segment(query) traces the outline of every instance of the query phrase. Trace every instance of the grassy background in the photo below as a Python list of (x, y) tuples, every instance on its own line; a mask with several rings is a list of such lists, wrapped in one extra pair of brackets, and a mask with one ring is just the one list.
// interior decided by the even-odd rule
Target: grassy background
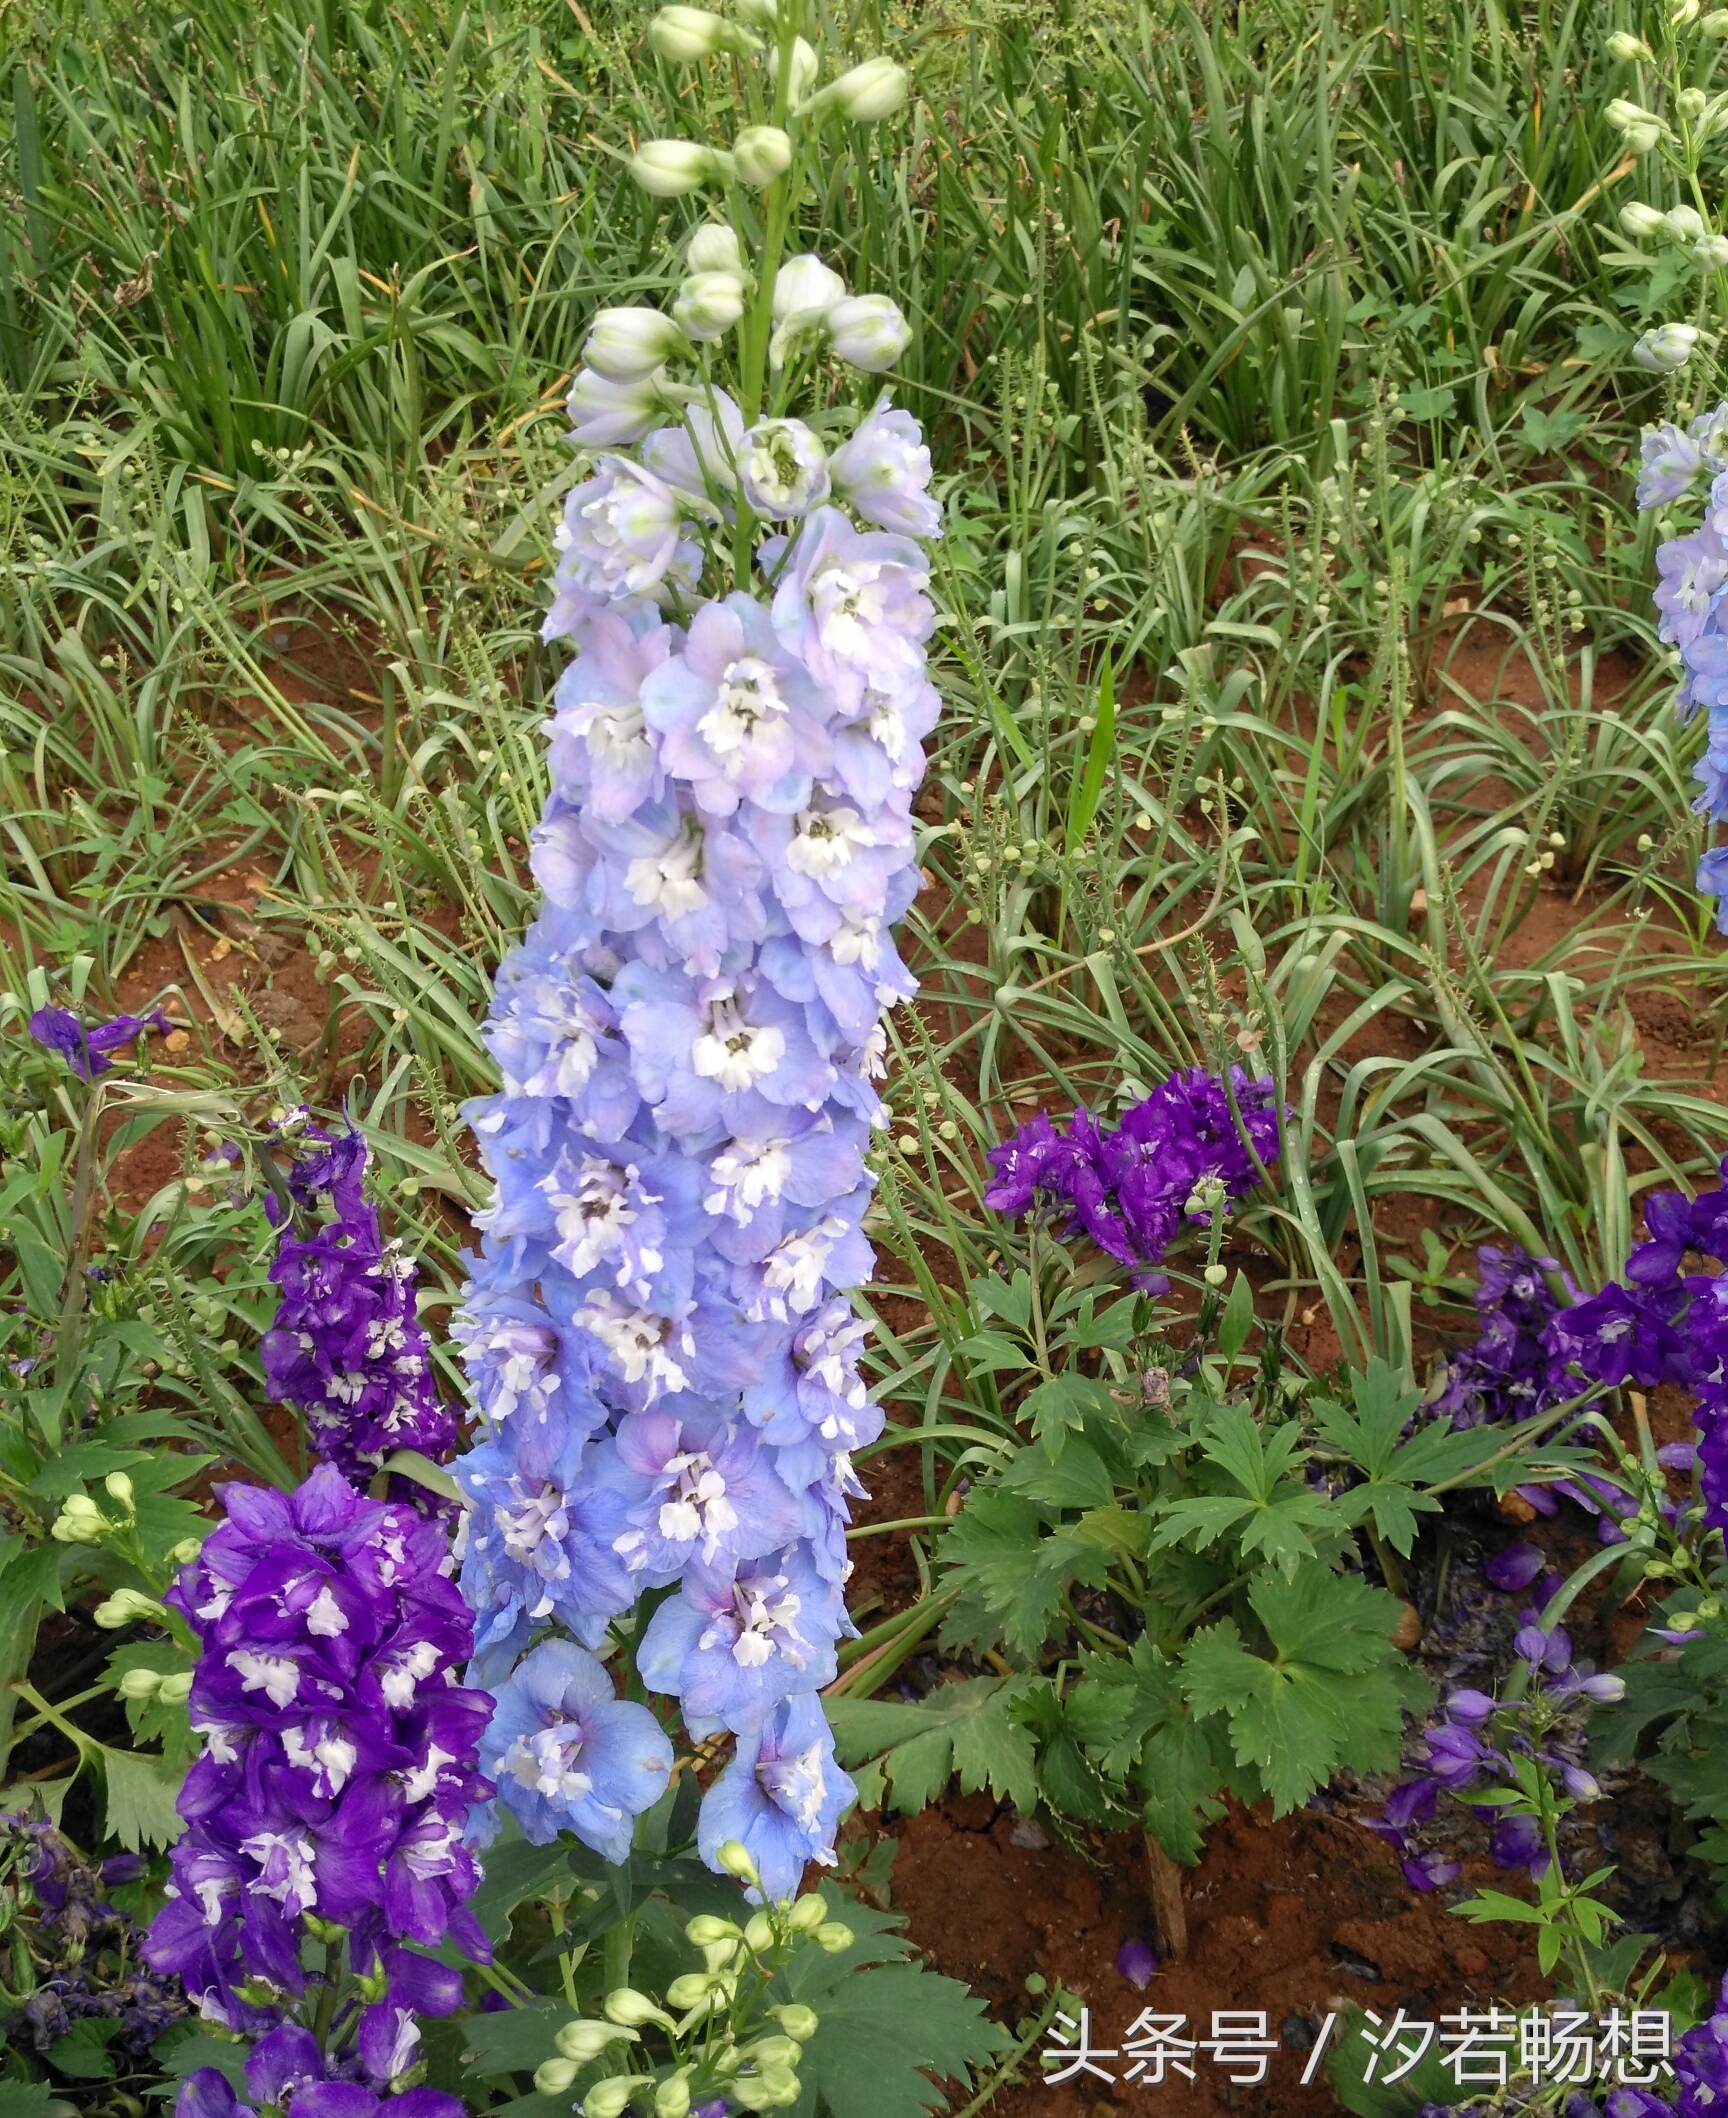
[[(1644, 322), (1690, 313), (1691, 288), (1616, 231), (1624, 202), (1673, 203), (1596, 114), (1633, 83), (1602, 44), (1633, 12), (1550, 5), (1068, 7), (979, 2), (856, 14), (915, 68), (915, 110), (844, 157), (804, 235), (917, 319), (899, 394), (929, 425), (947, 505), (937, 673), (949, 705), (920, 809), (928, 887), (910, 923), (926, 1000), (900, 1024), (876, 1229), (885, 1249), (877, 1359), (904, 1417), (986, 1412), (949, 1354), (970, 1329), (964, 1283), (1006, 1239), (978, 1204), (982, 1149), (1035, 1106), (1130, 1095), (1175, 1065), (1238, 1059), (1277, 1074), (1294, 1115), (1285, 1173), (1238, 1237), (1298, 1359), (1422, 1352), (1428, 1324), (1460, 1320), (1472, 1242), (1515, 1237), (1596, 1282), (1622, 1263), (1644, 1184), (1698, 1177), (1723, 1150), (1721, 960), (1692, 896), (1691, 733), (1677, 727), (1647, 604), (1657, 526), (1629, 508), (1639, 424), (1712, 395), (1708, 367), (1657, 387), (1624, 358)], [(558, 664), (536, 637), (558, 498), (579, 472), (562, 440), (561, 390), (596, 305), (656, 296), (689, 207), (637, 193), (618, 154), (697, 89), (646, 53), (640, 14), (570, 1), (308, 0), (306, 7), (8, 2), (0, 128), (0, 971), (21, 997), (32, 966), (109, 1007), (176, 986), (199, 1027), (169, 1065), (186, 1083), (350, 1102), (372, 1131), (402, 1219), (448, 1296), (476, 1187), (455, 1107), (490, 1079), (475, 1029), (491, 966), (532, 910), (524, 847), (544, 792), (538, 726)]]

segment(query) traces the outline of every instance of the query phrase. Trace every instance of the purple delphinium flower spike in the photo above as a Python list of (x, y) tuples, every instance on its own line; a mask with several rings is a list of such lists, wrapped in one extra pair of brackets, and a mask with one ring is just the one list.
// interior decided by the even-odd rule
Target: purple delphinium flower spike
[(472, 1656), (473, 1621), (450, 1577), (447, 1532), (406, 1506), (364, 1499), (326, 1464), (292, 1495), (231, 1484), (218, 1490), (228, 1514), (166, 1596), (202, 1644), (188, 1709), (205, 1746), (178, 1799), (188, 1829), (172, 1849), (168, 1901), (151, 1928), (144, 1954), (154, 1972), (178, 1974), (206, 2014), (237, 2028), (256, 2025), (254, 2008), (239, 1990), (251, 1978), (292, 1996), (304, 1988), (301, 1947), (307, 1913), (348, 1928), (355, 1968), (397, 1965), (426, 2013), (429, 1988), (403, 1943), (435, 1948), (448, 1938), (474, 1959), (489, 1961), (489, 1945), (467, 1906), (480, 1874), (462, 1839), (470, 1807), (492, 1791), (476, 1769), (477, 1746), (493, 1701), (454, 1683), (455, 1670)]
[(430, 1346), (416, 1311), (416, 1262), (382, 1235), (377, 1211), (362, 1195), (368, 1150), (357, 1131), (335, 1136), (308, 1125), (285, 1176), (291, 1198), (304, 1214), (328, 1204), (334, 1216), (302, 1234), (273, 1197), (266, 1208), (279, 1233), (270, 1277), (282, 1292), (278, 1313), (260, 1348), (270, 1395), (302, 1411), (312, 1451), (360, 1484), (395, 1450), (413, 1450), (434, 1460), (447, 1455), (457, 1438), (456, 1420), (437, 1395)]

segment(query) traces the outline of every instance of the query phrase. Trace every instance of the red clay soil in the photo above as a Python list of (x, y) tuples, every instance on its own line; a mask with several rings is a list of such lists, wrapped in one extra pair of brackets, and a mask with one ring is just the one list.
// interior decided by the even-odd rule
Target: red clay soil
[[(1529, 1952), (1509, 1929), (1475, 1927), (1405, 1885), (1388, 1850), (1356, 1823), (1307, 1809), (1278, 1820), (1235, 1808), (1211, 1829), (1202, 1863), (1184, 1876), (1190, 1949), (1184, 1962), (1162, 1965), (1140, 1993), (1115, 1968), (1122, 1941), (1154, 1931), (1140, 1839), (1122, 1834), (1097, 1842), (1093, 1861), (1049, 1843), (1041, 1831), (982, 1795), (951, 1800), (900, 1825), (891, 1882), (895, 1905), (910, 1915), (910, 1932), (934, 1967), (972, 1985), (1006, 2027), (1037, 2012), (1024, 1980), (1034, 1973), (1079, 1995), (1090, 2011), (1092, 2045), (1119, 2048), (1140, 2011), (1187, 2017), (1186, 2037), (1209, 2038), (1213, 2010), (1262, 2011), (1278, 2044), (1265, 2085), (1240, 2087), (1201, 2052), (1192, 2084), (1173, 2074), (1160, 2090), (1122, 2080), (1131, 2058), (1101, 2061), (1116, 2085), (1088, 2076), (1052, 2089), (1032, 2065), (989, 2106), (995, 2118), (1080, 2118), (1155, 2094), (1192, 2118), (1221, 2111), (1262, 2118), (1338, 2108), (1322, 2077), (1306, 2090), (1299, 2083), (1318, 2024), (1350, 2001), (1388, 2017), (1398, 2005), (1425, 2019), (1496, 1999), (1521, 2003), (1548, 1991)], [(1485, 1862), (1459, 1882), (1505, 1886), (1505, 1877)]]

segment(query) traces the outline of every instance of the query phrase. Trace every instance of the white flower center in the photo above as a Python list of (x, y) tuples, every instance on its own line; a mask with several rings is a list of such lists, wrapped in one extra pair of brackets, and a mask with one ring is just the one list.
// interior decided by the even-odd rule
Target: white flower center
[(746, 1091), (779, 1065), (786, 1049), (784, 1035), (777, 1027), (752, 1025), (743, 1019), (736, 996), (725, 995), (709, 1003), (709, 1030), (693, 1042), (691, 1066), (696, 1076), (715, 1079), (726, 1092)]
[(651, 1394), (680, 1391), (688, 1386), (687, 1374), (673, 1353), (679, 1336), (675, 1323), (667, 1317), (649, 1310), (618, 1310), (599, 1300), (591, 1300), (578, 1319), (606, 1348), (614, 1364), (628, 1383), (648, 1382)]
[(257, 1862), (261, 1872), (249, 1887), (259, 1894), (279, 1900), (290, 1918), (314, 1907), (317, 1903), (312, 1844), (304, 1834), (264, 1831), (242, 1842), (240, 1850)]
[(794, 834), (787, 852), (787, 864), (793, 871), (817, 879), (833, 876), (851, 864), (857, 849), (871, 844), (871, 831), (856, 811), (845, 807), (824, 811), (805, 810), (798, 815)]
[(756, 656), (746, 656), (727, 665), (718, 683), (715, 702), (697, 722), (697, 728), (729, 778), (736, 778), (747, 763), (749, 750), (763, 722), (774, 725), (774, 717), (783, 717), (789, 712), (771, 665)]
[(665, 1474), (673, 1481), (671, 1494), (661, 1504), (658, 1517), (659, 1534), (669, 1542), (687, 1543), (702, 1539), (704, 1561), (712, 1561), (724, 1536), (738, 1527), (737, 1512), (727, 1497), (725, 1480), (704, 1451), (682, 1453), (668, 1461)]
[(226, 1664), (241, 1676), (243, 1692), (263, 1690), (273, 1706), (282, 1710), (295, 1699), (299, 1686), (299, 1668), (293, 1660), (250, 1649), (236, 1649), (227, 1655)]
[(782, 1140), (745, 1144), (736, 1141), (713, 1158), (708, 1171), (715, 1188), (703, 1200), (707, 1213), (730, 1217), (740, 1225), (747, 1225), (764, 1202), (779, 1199), (792, 1169), (789, 1143)]
[(841, 965), (859, 964), (868, 973), (874, 973), (880, 961), (881, 949), (881, 921), (874, 916), (866, 916), (856, 922), (849, 920), (834, 933), (829, 945), (835, 961)]
[(327, 1582), (322, 1587), (306, 1614), (307, 1629), (315, 1636), (334, 1637), (349, 1629), (349, 1621), (334, 1597)]
[(626, 887), (636, 903), (655, 908), (663, 917), (678, 918), (704, 909), (709, 899), (702, 882), (703, 836), (699, 825), (687, 818), (682, 834), (660, 853), (632, 859), (626, 871)]
[(394, 1709), (401, 1710), (411, 1706), (419, 1683), (437, 1668), (439, 1659), (438, 1650), (431, 1642), (418, 1642), (405, 1653), (392, 1657), (389, 1664), (381, 1666), (381, 1687), (385, 1700)]
[(577, 1765), (585, 1743), (580, 1727), (572, 1723), (563, 1723), (516, 1739), (500, 1759), (499, 1774), (512, 1777), (523, 1787), (559, 1805), (568, 1806), (591, 1792), (594, 1781)]
[[(821, 1744), (814, 1744), (795, 1757), (764, 1762), (757, 1766), (758, 1778), (771, 1799), (806, 1832), (814, 1835), (819, 1829), (826, 1786)], [(815, 1857), (831, 1865), (835, 1855), (818, 1853)]]
[(565, 1496), (548, 1483), (538, 1494), (525, 1496), (513, 1507), (499, 1507), (494, 1510), (494, 1519), (503, 1537), (506, 1555), (517, 1563), (532, 1564), (543, 1541), (561, 1542), (569, 1527)]

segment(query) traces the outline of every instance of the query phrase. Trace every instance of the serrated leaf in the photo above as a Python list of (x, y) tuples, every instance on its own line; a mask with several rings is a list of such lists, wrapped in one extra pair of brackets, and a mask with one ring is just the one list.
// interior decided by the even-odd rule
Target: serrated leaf
[(1041, 1450), (1021, 1449), (999, 1480), (999, 1488), (1052, 1508), (1092, 1508), (1110, 1503), (1114, 1490), (1110, 1474), (1095, 1448), (1082, 1437), (1069, 1442), (1053, 1464)]
[(1390, 1638), (1402, 1618), (1402, 1605), (1388, 1591), (1372, 1588), (1356, 1577), (1334, 1573), (1322, 1565), (1305, 1566), (1292, 1580), (1275, 1580), (1263, 1573), (1249, 1585), (1249, 1603), (1279, 1651), (1280, 1661), (1301, 1661), (1329, 1670), (1353, 1673), (1368, 1670), (1387, 1655)]
[(1031, 1314), (1031, 1289), (1029, 1275), (1023, 1270), (1016, 1272), (1010, 1284), (994, 1273), (971, 1280), (970, 1291), (974, 1307), (982, 1314), (995, 1316), (1022, 1331), (1029, 1329)]
[(1029, 1659), (1035, 1657), (1053, 1627), (1065, 1583), (1072, 1578), (1097, 1587), (1108, 1572), (1108, 1555), (1061, 1532), (1046, 1534), (1037, 1505), (1000, 1489), (986, 1488), (976, 1492), (944, 1536), (943, 1552), (950, 1565), (947, 1579), (984, 1604), (998, 1620), (1007, 1643)]
[(1031, 1421), (1034, 1437), (1054, 1460), (1066, 1443), (1067, 1435), (1081, 1430), (1089, 1417), (1110, 1414), (1113, 1404), (1107, 1384), (1072, 1370), (1067, 1370), (1033, 1388), (1019, 1409), (1019, 1418)]
[(1002, 1333), (987, 1330), (975, 1334), (961, 1342), (958, 1351), (972, 1375), (984, 1372), (1023, 1370), (1033, 1365), (1021, 1344)]
[(1032, 1739), (1010, 1714), (1016, 1688), (992, 1677), (942, 1685), (923, 1702), (901, 1703), (838, 1697), (825, 1702), (841, 1762), (868, 1770), (874, 1760), (897, 1809), (912, 1815), (940, 1796), (957, 1769), (966, 1793), (989, 1784), (999, 1797), (1029, 1809), (1035, 1800)]
[(1029, 1730), (1011, 1716), (1012, 1693), (1006, 1686), (981, 1704), (976, 1712), (952, 1724), (953, 1764), (963, 1795), (979, 1791), (987, 1785), (998, 1799), (1029, 1813), (1038, 1799), (1034, 1744)]
[(171, 1846), (186, 1828), (175, 1806), (185, 1774), (164, 1759), (147, 1753), (127, 1752), (104, 1747), (102, 1753), (105, 1788), (106, 1829), (129, 1851), (140, 1851), (144, 1846)]
[(840, 1912), (855, 1937), (853, 1948), (832, 1959), (811, 1948), (795, 1957), (779, 1985), (787, 1998), (803, 2000), (817, 2012), (818, 2026), (797, 2069), (804, 2090), (793, 2112), (804, 2118), (922, 2118), (968, 2100), (965, 2094), (953, 2097), (937, 2084), (947, 2080), (965, 2089), (972, 2075), (1008, 2049), (1012, 2039), (985, 2015), (983, 2004), (960, 1983), (905, 1960), (910, 1948), (897, 1931), (898, 1922), (867, 1905), (848, 1898)]
[(1171, 1858), (1186, 1864), (1197, 1862), (1203, 1849), (1203, 1826), (1223, 1813), (1223, 1803), (1216, 1798), (1223, 1779), (1221, 1762), (1205, 1729), (1181, 1712), (1154, 1729), (1146, 1738), (1137, 1775), (1145, 1827)]
[(1360, 1770), (1396, 1764), (1407, 1685), (1389, 1636), (1397, 1615), (1397, 1600), (1311, 1562), (1288, 1581), (1264, 1572), (1249, 1586), (1249, 1602), (1278, 1650), (1272, 1661), (1252, 1653), (1229, 1617), (1194, 1635), (1183, 1652), (1183, 1685), (1196, 1719), (1224, 1716), (1237, 1763), (1254, 1768), (1281, 1814), (1296, 1806), (1346, 1758)]
[(1150, 1525), (1145, 1515), (1111, 1504), (1090, 1509), (1072, 1526), (1071, 1535), (1078, 1542), (1094, 1546), (1107, 1554), (1137, 1559), (1143, 1558), (1147, 1551)]

